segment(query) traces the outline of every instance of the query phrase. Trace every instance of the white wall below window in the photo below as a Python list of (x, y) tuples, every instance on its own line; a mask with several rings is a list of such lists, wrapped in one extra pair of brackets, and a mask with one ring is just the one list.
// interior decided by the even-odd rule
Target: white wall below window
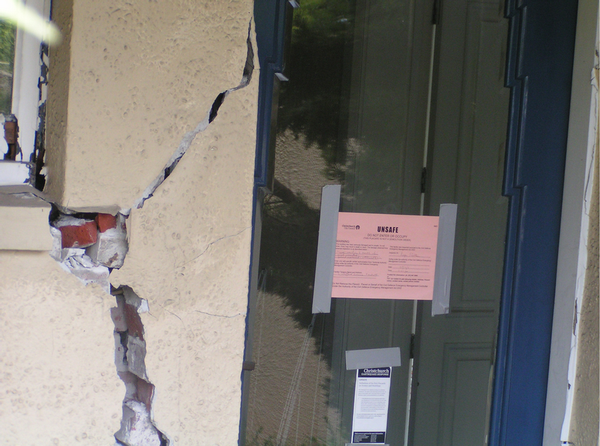
[(17, 185), (28, 182), (30, 175), (30, 167), (28, 163), (16, 161), (4, 161), (0, 161), (0, 186)]

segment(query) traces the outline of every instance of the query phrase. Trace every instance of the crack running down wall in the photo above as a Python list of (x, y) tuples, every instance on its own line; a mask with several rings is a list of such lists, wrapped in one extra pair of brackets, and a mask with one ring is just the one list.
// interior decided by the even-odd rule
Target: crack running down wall
[[(173, 444), (236, 444), (239, 423), (240, 385), (246, 309), (256, 117), (257, 82), (226, 97), (214, 122), (194, 139), (184, 157), (141, 210), (132, 211), (127, 221), (130, 248), (123, 267), (109, 276), (114, 286), (127, 285), (149, 302), (150, 312), (141, 314), (147, 351), (144, 364), (155, 391), (152, 409), (156, 426), (167, 434)], [(63, 182), (50, 182), (48, 189), (52, 200), (64, 208), (99, 211), (129, 208), (164, 167), (185, 134), (197, 127), (219, 94), (238, 84), (247, 53), (246, 41), (252, 10), (252, 2), (116, 2), (73, 1), (56, 3), (69, 39), (52, 55), (50, 91), (65, 93), (48, 99), (55, 106), (48, 117), (49, 145), (60, 154), (49, 158), (48, 175), (64, 172)], [(110, 312), (116, 300), (95, 285), (83, 287), (74, 276), (65, 274), (46, 253), (0, 252), (2, 351), (3, 384), (8, 391), (0, 397), (0, 426), (5, 444), (112, 444), (120, 423), (125, 386), (116, 374)]]

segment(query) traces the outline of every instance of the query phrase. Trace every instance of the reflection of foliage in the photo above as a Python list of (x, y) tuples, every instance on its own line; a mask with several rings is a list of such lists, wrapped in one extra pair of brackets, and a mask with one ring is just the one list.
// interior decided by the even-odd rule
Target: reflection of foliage
[(14, 59), (15, 29), (14, 25), (0, 21), (0, 112), (6, 114), (10, 113), (11, 108), (12, 90), (12, 78)]
[[(296, 137), (302, 136), (306, 147), (314, 144), (318, 146), (325, 161), (330, 177), (344, 177), (339, 167), (345, 165), (347, 133), (339, 131), (347, 117), (347, 88), (344, 77), (346, 67), (344, 59), (345, 54), (349, 54), (352, 37), (355, 0), (301, 0), (301, 7), (294, 10), (290, 52), (285, 73), (290, 76), (290, 81), (282, 83), (277, 120), (277, 134), (292, 131)], [(288, 189), (276, 180), (274, 194), (265, 200), (260, 266), (268, 272), (266, 283), (267, 291), (283, 296), (293, 311), (295, 320), (303, 327), (308, 327), (312, 316), (312, 297), (318, 236), (319, 212), (307, 205), (299, 194)], [(294, 149), (278, 146), (277, 151)]]
[[(336, 168), (345, 165), (348, 89), (344, 56), (351, 53), (352, 27), (354, 0), (301, 0), (301, 7), (294, 11), (290, 51), (285, 72), (291, 80), (281, 84), (277, 117), (277, 134), (292, 133), (303, 140), (306, 147), (313, 145), (319, 148), (330, 177), (344, 177)], [(276, 178), (272, 195), (267, 196), (264, 202), (259, 267), (263, 280), (261, 290), (281, 297), (298, 328), (308, 329), (312, 319), (312, 300), (319, 227), (319, 210), (309, 206), (303, 198), (301, 190), (292, 190), (284, 185), (285, 175), (276, 168)], [(333, 314), (319, 314), (311, 331), (316, 355), (320, 355), (326, 367), (330, 369), (333, 335)], [(276, 432), (260, 429), (246, 433), (246, 445), (251, 446), (277, 446)], [(333, 446), (333, 442), (313, 437), (307, 430), (299, 428), (297, 442), (289, 442), (301, 446)], [(323, 375), (318, 383), (328, 401), (330, 381)], [(276, 146), (279, 154), (298, 149), (300, 144)], [(266, 403), (273, 410), (269, 401), (263, 401), (259, 398), (257, 402)], [(298, 411), (311, 409), (297, 407)], [(255, 420), (256, 425), (261, 425), (260, 420)]]
[(0, 21), (0, 62), (5, 62), (9, 63), (11, 68), (12, 68), (14, 56), (15, 29), (14, 25), (4, 22)]
[(308, 146), (314, 143), (318, 144), (329, 167), (344, 163), (342, 147), (345, 141), (340, 139), (340, 120), (346, 119), (340, 111), (345, 108), (344, 79), (344, 56), (352, 31), (353, 2), (349, 0), (303, 0), (300, 7), (294, 11), (293, 28), (290, 55), (286, 72), (290, 73), (290, 82), (283, 84), (279, 103), (278, 122), (278, 133), (288, 129), (292, 130), (296, 136), (304, 134)]

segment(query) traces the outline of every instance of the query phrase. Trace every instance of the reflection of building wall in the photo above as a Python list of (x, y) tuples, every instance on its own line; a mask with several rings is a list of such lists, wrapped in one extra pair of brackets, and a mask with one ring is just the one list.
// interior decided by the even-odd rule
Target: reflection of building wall
[[(317, 336), (309, 338), (304, 359), (301, 354), (307, 331), (295, 321), (293, 311), (286, 306), (282, 297), (271, 293), (260, 293), (255, 330), (254, 355), (257, 367), (251, 374), (246, 442), (250, 445), (265, 445), (276, 444), (278, 433), (288, 423), (289, 429), (286, 445), (319, 445), (326, 444), (328, 423), (328, 386), (331, 376), (328, 364), (319, 352), (320, 340), (318, 322), (314, 331)], [(294, 401), (289, 389), (293, 388), (294, 375), (301, 370), (293, 409), (287, 412), (284, 407)], [(331, 420), (331, 424), (335, 427), (335, 420)], [(314, 443), (309, 442), (311, 438), (316, 439)]]
[(322, 186), (332, 184), (340, 184), (340, 178), (328, 178), (326, 172), (327, 165), (322, 155), (322, 151), (317, 144), (308, 145), (303, 135), (294, 136), (290, 130), (277, 135), (276, 148), (275, 171), (277, 180), (305, 201), (307, 205), (313, 209), (319, 209), (320, 203)]
[[(326, 184), (339, 184), (340, 179), (327, 179), (326, 163), (317, 144), (308, 144), (304, 135), (294, 135), (291, 131), (279, 133), (276, 140), (275, 178), (286, 190), (283, 194), (276, 188), (271, 207), (266, 207), (263, 234), (264, 238), (267, 230), (272, 234), (268, 248), (264, 247), (262, 268), (274, 267), (276, 271), (267, 285), (270, 290), (259, 293), (254, 334), (253, 358), (257, 368), (251, 373), (246, 436), (246, 444), (260, 446), (274, 444), (314, 445), (327, 444), (328, 427), (335, 426), (335, 410), (328, 409), (328, 388), (331, 375), (329, 364), (320, 352), (323, 316), (318, 317), (311, 337), (306, 326), (310, 317), (310, 286), (313, 280), (316, 233), (322, 186)], [(285, 247), (278, 247), (278, 243), (286, 243)]]

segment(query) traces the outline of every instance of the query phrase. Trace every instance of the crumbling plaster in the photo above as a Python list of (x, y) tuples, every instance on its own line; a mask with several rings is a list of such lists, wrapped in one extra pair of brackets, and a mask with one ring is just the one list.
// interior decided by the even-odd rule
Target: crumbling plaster
[[(156, 426), (176, 445), (228, 445), (237, 443), (249, 265), (258, 73), (249, 86), (229, 94), (212, 124), (196, 137), (176, 169), (140, 209), (133, 209), (127, 223), (131, 247), (122, 270), (114, 270), (109, 280), (116, 286), (127, 285), (149, 303), (150, 311), (141, 315), (147, 344), (146, 367), (150, 381), (156, 386), (153, 413)], [(58, 205), (84, 210), (129, 209), (164, 166), (184, 136), (203, 120), (218, 94), (239, 84), (247, 55), (248, 26), (252, 17), (253, 2), (165, 1), (96, 2), (89, 0), (60, 1), (54, 3), (55, 16), (65, 38), (63, 45), (51, 50), (48, 114), (48, 181), (46, 191)], [(0, 252), (3, 305), (0, 320), (3, 339), (11, 340), (3, 347), (12, 362), (3, 372), (3, 386), (18, 396), (43, 388), (28, 400), (29, 412), (19, 410), (19, 398), (1, 400), (0, 432), (9, 421), (13, 437), (2, 437), (0, 444), (70, 444), (87, 439), (89, 444), (110, 444), (119, 425), (125, 388), (115, 371), (113, 325), (109, 313), (116, 300), (94, 285), (86, 287), (64, 271), (45, 253)], [(49, 338), (61, 341), (60, 353), (46, 351)], [(54, 412), (58, 400), (62, 409)]]

